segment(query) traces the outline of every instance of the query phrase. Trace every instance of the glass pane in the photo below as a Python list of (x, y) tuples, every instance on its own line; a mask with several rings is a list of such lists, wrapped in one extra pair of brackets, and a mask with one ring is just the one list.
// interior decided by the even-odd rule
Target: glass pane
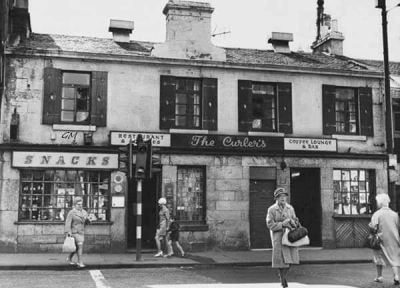
[(352, 133), (356, 133), (357, 131), (357, 125), (354, 123), (350, 123), (349, 126), (349, 132)]
[(75, 101), (73, 100), (67, 99), (63, 99), (62, 102), (62, 109), (65, 110), (75, 110)]
[(176, 95), (176, 103), (179, 104), (186, 104), (187, 102), (187, 98), (186, 94), (182, 94), (178, 93)]
[(200, 96), (197, 94), (193, 94), (193, 104), (198, 105), (200, 104)]
[(335, 107), (336, 107), (336, 111), (343, 111), (345, 110), (345, 106), (344, 102), (338, 102), (337, 100)]
[(185, 90), (186, 85), (185, 84), (185, 80), (183, 79), (177, 79), (176, 90)]
[(195, 116), (194, 118), (193, 116), (193, 127), (200, 127), (200, 118)]
[(46, 181), (50, 181), (54, 180), (54, 171), (52, 170), (46, 170), (44, 174), (44, 180)]
[(187, 111), (186, 110), (186, 105), (176, 105), (176, 107), (175, 114), (178, 115), (186, 115)]
[(42, 181), (43, 179), (43, 175), (42, 171), (33, 171), (33, 180), (36, 181)]
[(71, 87), (63, 87), (62, 92), (62, 98), (75, 99), (75, 88)]
[(196, 105), (192, 108), (194, 109), (193, 114), (196, 115), (200, 115), (200, 106)]
[(89, 89), (87, 88), (77, 88), (77, 111), (88, 111), (89, 109), (89, 99), (88, 95), (89, 93)]
[(341, 171), (339, 170), (333, 170), (333, 180), (341, 180)]
[(365, 170), (360, 170), (359, 173), (359, 180), (361, 181), (365, 181)]
[(31, 180), (32, 178), (32, 172), (27, 170), (21, 170), (20, 174), (21, 180)]
[(73, 122), (74, 120), (74, 112), (66, 111), (62, 111), (61, 114), (61, 120), (67, 122)]
[(196, 91), (200, 91), (200, 81), (194, 81), (194, 85), (193, 90)]
[(358, 170), (351, 170), (350, 175), (352, 181), (358, 181)]
[(65, 72), (63, 74), (63, 83), (66, 84), (88, 85), (90, 85), (90, 74), (79, 73)]
[(176, 126), (185, 127), (186, 125), (186, 116), (176, 116), (175, 120), (175, 124)]
[(262, 120), (260, 119), (254, 119), (252, 122), (252, 128), (255, 129), (261, 129), (262, 127)]
[(79, 112), (79, 110), (76, 114), (76, 122), (82, 122), (86, 121), (89, 117), (89, 112)]

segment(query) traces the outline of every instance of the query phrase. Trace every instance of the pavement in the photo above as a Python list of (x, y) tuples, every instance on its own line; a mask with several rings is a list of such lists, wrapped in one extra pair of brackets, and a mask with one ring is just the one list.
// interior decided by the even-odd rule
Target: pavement
[[(84, 269), (107, 269), (130, 268), (182, 267), (186, 267), (245, 266), (271, 266), (272, 250), (244, 251), (236, 251), (213, 250), (204, 252), (188, 253), (184, 257), (176, 256), (165, 258), (155, 258), (152, 253), (143, 253), (140, 261), (136, 261), (136, 253), (114, 254), (83, 254), (84, 263), (88, 266)], [(66, 263), (66, 258), (67, 254), (41, 253), (31, 253), (27, 254), (19, 253), (2, 253), (0, 256), (0, 270), (67, 270), (78, 269), (74, 266), (71, 266)], [(368, 263), (372, 263), (372, 250), (363, 248), (329, 249), (307, 248), (302, 248), (300, 251), (301, 264), (337, 264)]]

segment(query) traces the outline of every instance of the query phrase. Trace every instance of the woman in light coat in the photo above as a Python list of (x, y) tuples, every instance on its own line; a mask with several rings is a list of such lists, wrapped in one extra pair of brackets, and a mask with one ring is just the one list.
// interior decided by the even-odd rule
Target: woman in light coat
[(381, 246), (381, 250), (373, 250), (374, 261), (377, 269), (377, 278), (373, 281), (378, 282), (383, 282), (382, 271), (384, 266), (391, 265), (394, 276), (394, 285), (400, 285), (399, 279), (398, 268), (400, 265), (400, 257), (399, 220), (398, 214), (389, 208), (390, 199), (387, 194), (382, 193), (376, 196), (377, 206), (380, 209), (374, 213), (371, 219), (370, 228), (376, 230), (379, 236), (382, 241)]
[(287, 203), (287, 198), (288, 194), (284, 188), (280, 187), (274, 191), (274, 197), (277, 202), (268, 209), (266, 220), (267, 226), (270, 230), (273, 249), (272, 256), (272, 268), (278, 268), (282, 287), (289, 287), (286, 278), (291, 264), (299, 264), (299, 258), (298, 249), (295, 247), (282, 246), (282, 237), (285, 228), (295, 228), (297, 219), (293, 207)]
[[(68, 236), (72, 236), (74, 238), (76, 247), (76, 251), (71, 253), (67, 258), (67, 262), (71, 265), (76, 265), (80, 268), (84, 268), (85, 266), (82, 261), (83, 246), (84, 240), (84, 229), (86, 224), (90, 223), (89, 219), (88, 214), (82, 207), (83, 203), (83, 199), (80, 197), (75, 197), (74, 202), (74, 208), (68, 213), (65, 224), (65, 232)], [(78, 261), (77, 263), (73, 263), (72, 259), (75, 254), (77, 255)]]
[(166, 206), (167, 202), (165, 198), (161, 197), (158, 201), (159, 207), (160, 207), (159, 216), (159, 227), (156, 231), (155, 239), (157, 248), (157, 253), (153, 256), (156, 257), (160, 257), (164, 256), (163, 251), (162, 253), (161, 242), (163, 241), (167, 244), (167, 248), (168, 250), (167, 255), (171, 254), (170, 247), (168, 246), (167, 239), (167, 230), (169, 226), (170, 216), (169, 210)]

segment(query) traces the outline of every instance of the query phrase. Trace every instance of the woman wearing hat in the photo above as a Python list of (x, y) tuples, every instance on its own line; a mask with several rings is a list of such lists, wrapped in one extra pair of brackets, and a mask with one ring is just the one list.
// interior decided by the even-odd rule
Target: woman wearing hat
[(297, 219), (293, 207), (287, 203), (287, 198), (288, 194), (284, 188), (280, 187), (274, 191), (275, 204), (268, 208), (267, 216), (266, 218), (267, 226), (270, 230), (273, 249), (272, 260), (272, 268), (278, 268), (282, 287), (288, 287), (286, 278), (291, 264), (299, 264), (299, 258), (298, 249), (295, 247), (282, 246), (282, 237), (285, 228), (295, 228)]
[[(153, 256), (156, 257), (162, 257), (163, 253), (161, 247), (161, 241), (164, 240), (166, 244), (167, 242), (166, 243), (167, 230), (169, 225), (170, 215), (168, 208), (166, 206), (167, 202), (165, 198), (159, 198), (158, 203), (160, 208), (159, 215), (159, 227), (156, 231), (155, 239), (157, 247), (157, 253)], [(168, 251), (169, 255), (170, 251)]]

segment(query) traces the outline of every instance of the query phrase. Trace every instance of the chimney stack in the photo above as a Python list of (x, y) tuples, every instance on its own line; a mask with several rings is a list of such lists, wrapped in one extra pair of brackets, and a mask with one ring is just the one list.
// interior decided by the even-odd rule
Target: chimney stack
[(320, 38), (317, 38), (314, 42), (311, 47), (314, 53), (321, 53), (323, 52), (335, 55), (343, 55), (343, 45), (344, 37), (343, 33), (339, 32), (338, 25), (338, 21), (335, 19), (331, 19), (331, 16), (328, 14), (323, 14), (323, 18), (321, 22), (321, 26), (319, 27), (321, 32)]
[(158, 57), (169, 58), (208, 60), (225, 61), (226, 57), (225, 50), (214, 46), (211, 41), (211, 16), (214, 10), (209, 3), (201, 2), (174, 0), (169, 0), (162, 12), (166, 15), (166, 39), (164, 43), (156, 45), (152, 51), (152, 56)]
[(9, 42), (12, 46), (16, 46), (22, 41), (29, 38), (31, 33), (31, 24), (29, 10), (29, 0), (16, 0), (13, 4), (9, 16), (9, 23), (10, 35)]
[(270, 38), (268, 39), (268, 43), (271, 43), (275, 52), (278, 53), (291, 53), (289, 45), (290, 44), (288, 43), (293, 41), (293, 34), (291, 33), (277, 32), (272, 32)]
[(132, 21), (118, 20), (110, 20), (109, 32), (112, 32), (113, 36), (113, 40), (116, 42), (129, 43), (130, 41), (130, 35), (132, 32), (134, 28), (134, 22)]

